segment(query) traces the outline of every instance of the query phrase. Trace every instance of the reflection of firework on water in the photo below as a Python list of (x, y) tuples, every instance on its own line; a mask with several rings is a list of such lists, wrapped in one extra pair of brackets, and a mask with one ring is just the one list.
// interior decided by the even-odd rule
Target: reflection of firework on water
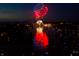
[(46, 48), (48, 45), (48, 38), (46, 34), (47, 33), (41, 32), (43, 33), (36, 33), (35, 38), (36, 46), (40, 47), (41, 48)]

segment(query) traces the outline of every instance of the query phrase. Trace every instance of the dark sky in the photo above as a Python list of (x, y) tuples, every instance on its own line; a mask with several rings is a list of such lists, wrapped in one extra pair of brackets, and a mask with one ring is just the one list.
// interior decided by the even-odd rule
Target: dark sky
[[(15, 20), (19, 21), (22, 20), (23, 22), (24, 18), (26, 20), (32, 20), (33, 19), (32, 14), (33, 16), (33, 12), (34, 6), (37, 4), (29, 3), (24, 3), (14, 4), (16, 3), (12, 4), (14, 3), (10, 4), (6, 3), (7, 4), (3, 3), (5, 4), (1, 3), (0, 6), (0, 21), (17, 21)], [(50, 4), (45, 4), (47, 5), (49, 9), (48, 13), (45, 18), (47, 20), (59, 20), (64, 19), (66, 21), (67, 20), (71, 20), (78, 21), (79, 17), (79, 4), (73, 4), (69, 3), (71, 4), (63, 3), (65, 4), (59, 3), (60, 4), (54, 3), (48, 3)]]
[(49, 8), (50, 12), (49, 10), (49, 15), (48, 15), (50, 18), (51, 20), (52, 18), (56, 20), (64, 19), (66, 21), (71, 20), (69, 21), (75, 20), (73, 21), (77, 20), (78, 22), (79, 18), (79, 4), (70, 4), (72, 3), (68, 4), (67, 3), (63, 4), (50, 4)]

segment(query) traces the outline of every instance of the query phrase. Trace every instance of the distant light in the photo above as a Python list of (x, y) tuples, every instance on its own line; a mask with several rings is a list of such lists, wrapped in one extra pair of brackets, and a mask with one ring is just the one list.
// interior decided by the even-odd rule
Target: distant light
[(44, 24), (45, 27), (52, 27), (52, 25), (50, 24)]
[(1, 53), (1, 56), (5, 55), (3, 54), (5, 53)]
[(48, 52), (45, 52), (46, 55), (48, 55)]
[(5, 34), (6, 36), (6, 32), (2, 32), (4, 33), (1, 33), (2, 38)]
[(75, 51), (74, 49), (73, 53), (79, 53), (79, 51)]
[(73, 56), (71, 53), (70, 56)]
[(7, 38), (9, 43), (10, 40), (10, 37)]
[(29, 27), (31, 25), (26, 24), (25, 26)]
[(17, 24), (18, 27), (20, 24)]
[(48, 27), (48, 24), (44, 24), (45, 27)]
[(48, 23), (48, 27), (51, 27), (53, 25), (49, 24)]
[(60, 24), (63, 24), (63, 22), (60, 22)]
[(32, 52), (32, 55), (34, 55), (34, 52)]
[(57, 32), (61, 32), (63, 30), (59, 29), (58, 28)]
[(79, 33), (77, 33), (78, 38), (79, 37)]

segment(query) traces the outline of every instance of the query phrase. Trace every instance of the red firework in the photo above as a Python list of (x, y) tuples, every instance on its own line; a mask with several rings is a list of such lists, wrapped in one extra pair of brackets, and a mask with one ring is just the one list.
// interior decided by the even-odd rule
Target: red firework
[(34, 11), (34, 15), (35, 19), (39, 19), (38, 20), (43, 18), (47, 13), (48, 11), (48, 7), (46, 6), (42, 6), (42, 8), (40, 9), (38, 9)]

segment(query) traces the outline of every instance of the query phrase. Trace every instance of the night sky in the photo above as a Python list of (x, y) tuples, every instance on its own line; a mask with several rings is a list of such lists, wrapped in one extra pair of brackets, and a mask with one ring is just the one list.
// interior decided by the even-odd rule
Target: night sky
[[(17, 21), (15, 20), (19, 21), (22, 20), (20, 21), (29, 20), (33, 20), (33, 12), (34, 6), (37, 4), (35, 3), (36, 4), (32, 3), (17, 3), (19, 4), (13, 3), (15, 4), (11, 3), (10, 4), (8, 3), (4, 4), (6, 3), (2, 4), (4, 3), (0, 4), (0, 21)], [(65, 4), (59, 3), (60, 4), (56, 3), (48, 3), (50, 4), (45, 4), (47, 5), (49, 9), (48, 13), (44, 19), (49, 20), (59, 20), (63, 19), (63, 20), (67, 21), (71, 20), (72, 22), (72, 20), (77, 21), (79, 20), (79, 4), (73, 4), (69, 3), (71, 4), (63, 3)]]

